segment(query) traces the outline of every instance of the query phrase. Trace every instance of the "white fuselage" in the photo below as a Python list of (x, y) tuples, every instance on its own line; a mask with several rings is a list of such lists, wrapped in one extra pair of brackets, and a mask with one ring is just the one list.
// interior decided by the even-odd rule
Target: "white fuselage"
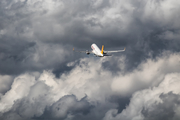
[(96, 44), (92, 44), (91, 47), (93, 50), (92, 51), (96, 56), (103, 57), (103, 54), (102, 54), (100, 49), (99, 48)]

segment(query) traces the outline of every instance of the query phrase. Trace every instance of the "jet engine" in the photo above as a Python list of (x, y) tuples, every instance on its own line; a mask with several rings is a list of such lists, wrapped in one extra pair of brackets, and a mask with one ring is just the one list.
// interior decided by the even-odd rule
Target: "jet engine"
[(86, 49), (86, 54), (89, 55), (91, 53), (87, 50)]

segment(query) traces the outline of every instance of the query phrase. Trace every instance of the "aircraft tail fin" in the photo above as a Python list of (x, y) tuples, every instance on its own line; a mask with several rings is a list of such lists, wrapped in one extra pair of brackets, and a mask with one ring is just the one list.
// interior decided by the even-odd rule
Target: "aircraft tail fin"
[(104, 49), (104, 45), (102, 45), (101, 54), (103, 54)]

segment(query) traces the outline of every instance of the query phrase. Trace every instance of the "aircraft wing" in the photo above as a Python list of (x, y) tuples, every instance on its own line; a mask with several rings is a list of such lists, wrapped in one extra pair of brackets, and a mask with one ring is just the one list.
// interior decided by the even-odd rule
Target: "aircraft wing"
[(93, 52), (88, 50), (84, 51), (80, 51), (74, 50), (74, 49), (73, 47), (73, 51), (78, 52), (89, 54)]
[(126, 48), (125, 48), (122, 50), (110, 51), (103, 51), (106, 53), (113, 53), (120, 52), (124, 52)]

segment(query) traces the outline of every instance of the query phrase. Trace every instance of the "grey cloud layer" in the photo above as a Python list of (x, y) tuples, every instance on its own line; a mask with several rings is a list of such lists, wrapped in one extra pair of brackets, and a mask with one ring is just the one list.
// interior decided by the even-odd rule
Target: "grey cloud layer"
[[(112, 120), (121, 119), (125, 120), (140, 119), (144, 120), (155, 119), (171, 119), (175, 120), (180, 118), (179, 113), (179, 92), (178, 85), (180, 69), (179, 68), (180, 22), (180, 17), (179, 13), (180, 9), (180, 2), (176, 0), (145, 0), (141, 1), (135, 0), (88, 0), (86, 1), (78, 0), (2, 0), (0, 2), (0, 107), (0, 119), (8, 120), (13, 119), (21, 120), (28, 119), (62, 119), (85, 120)], [(90, 49), (91, 43), (97, 43), (98, 46), (104, 44), (106, 50), (117, 49), (127, 47), (127, 51), (121, 54), (116, 54), (112, 57), (102, 58), (85, 57), (77, 53), (72, 53), (72, 48), (79, 49)]]

